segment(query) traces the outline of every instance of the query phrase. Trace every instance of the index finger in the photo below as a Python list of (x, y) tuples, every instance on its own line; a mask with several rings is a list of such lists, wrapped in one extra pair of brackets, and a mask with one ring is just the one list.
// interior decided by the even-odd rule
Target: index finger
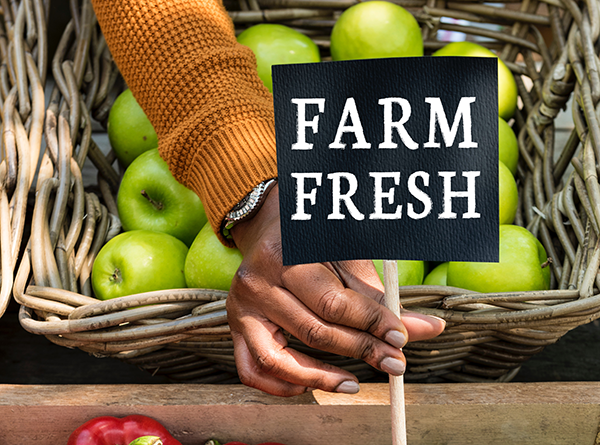
[(322, 319), (332, 323), (353, 328), (367, 332), (397, 348), (401, 348), (405, 345), (409, 335), (401, 320), (389, 310), (372, 299), (350, 288), (345, 287), (335, 274), (322, 263), (296, 265), (285, 268), (282, 274), (282, 285)]
[[(349, 287), (360, 293), (369, 297), (383, 305), (383, 285), (373, 265), (372, 261), (344, 261), (331, 263), (331, 265), (336, 271), (347, 287)], [(409, 335), (409, 341), (420, 341), (432, 338), (442, 333), (445, 327), (445, 321), (440, 318), (409, 311), (401, 308), (401, 320)]]

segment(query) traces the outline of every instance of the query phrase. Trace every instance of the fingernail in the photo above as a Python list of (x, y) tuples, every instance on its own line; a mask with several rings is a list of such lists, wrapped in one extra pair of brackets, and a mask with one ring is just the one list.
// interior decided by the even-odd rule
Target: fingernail
[(381, 361), (380, 365), (381, 369), (387, 373), (395, 376), (399, 376), (404, 374), (405, 370), (405, 365), (403, 361), (391, 357), (387, 357)]
[(387, 342), (391, 345), (399, 349), (401, 349), (405, 346), (406, 342), (407, 342), (406, 337), (402, 332), (395, 330), (391, 330), (386, 334), (385, 338), (386, 342)]
[(441, 322), (445, 325), (446, 325), (446, 321), (442, 318), (432, 315), (429, 315), (428, 313), (427, 317), (428, 317), (439, 320)]
[(355, 394), (359, 392), (360, 388), (358, 383), (354, 381), (344, 381), (336, 388), (336, 392), (340, 393), (351, 394)]

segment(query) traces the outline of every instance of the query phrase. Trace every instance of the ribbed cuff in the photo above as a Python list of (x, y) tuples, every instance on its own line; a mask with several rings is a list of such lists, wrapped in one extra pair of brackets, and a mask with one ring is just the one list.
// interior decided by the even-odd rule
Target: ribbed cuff
[(177, 179), (198, 194), (205, 208), (209, 223), (223, 244), (229, 246), (233, 246), (232, 240), (225, 239), (220, 232), (220, 226), (226, 214), (259, 183), (277, 176), (277, 169), (274, 124), (272, 120), (256, 119), (249, 119), (227, 125), (213, 132), (209, 138), (203, 141), (197, 140), (189, 133), (185, 140), (163, 141), (159, 144), (168, 146), (172, 144), (189, 147), (189, 152), (194, 153), (190, 165), (186, 167), (185, 174)]

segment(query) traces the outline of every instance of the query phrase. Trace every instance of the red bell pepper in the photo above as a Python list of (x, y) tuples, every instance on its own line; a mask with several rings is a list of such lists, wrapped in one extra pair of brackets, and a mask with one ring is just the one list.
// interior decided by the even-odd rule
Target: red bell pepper
[(143, 436), (158, 436), (162, 441), (163, 445), (181, 445), (181, 443), (172, 437), (170, 433), (157, 421), (151, 418), (140, 415), (131, 415), (123, 418), (119, 418), (107, 416), (98, 417), (90, 420), (79, 427), (71, 434), (67, 445), (128, 445), (134, 440)]

